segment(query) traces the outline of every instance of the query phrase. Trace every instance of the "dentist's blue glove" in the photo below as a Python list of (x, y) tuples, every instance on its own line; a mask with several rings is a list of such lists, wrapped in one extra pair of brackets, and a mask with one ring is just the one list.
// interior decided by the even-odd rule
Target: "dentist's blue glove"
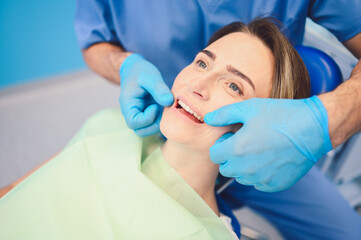
[(210, 157), (213, 162), (220, 165), (220, 173), (227, 177), (235, 177), (238, 182), (245, 185), (252, 185), (259, 190), (269, 192), (281, 191), (290, 187), (309, 171), (316, 162), (332, 148), (328, 130), (328, 118), (326, 110), (318, 97), (314, 96), (307, 99), (296, 100), (276, 99), (251, 99), (241, 102), (225, 106), (206, 115), (204, 121), (211, 126), (224, 126), (236, 123), (243, 123), (243, 127), (235, 133), (225, 133), (210, 149)]
[(160, 72), (155, 66), (146, 60), (139, 54), (132, 54), (125, 59), (122, 64), (120, 69), (121, 89), (119, 100), (120, 106), (126, 122), (129, 128), (133, 129), (137, 134), (142, 137), (154, 134), (159, 132), (159, 124), (161, 117), (162, 107), (171, 105), (174, 100), (173, 96), (167, 85), (165, 84)]

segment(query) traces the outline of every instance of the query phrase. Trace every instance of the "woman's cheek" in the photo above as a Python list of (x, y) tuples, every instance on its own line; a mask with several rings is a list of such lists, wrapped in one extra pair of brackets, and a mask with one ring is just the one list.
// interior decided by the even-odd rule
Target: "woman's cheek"
[(190, 72), (192, 71), (189, 71), (189, 66), (188, 66), (185, 68), (180, 72), (178, 74), (175, 79), (173, 85), (173, 89), (174, 87), (176, 88), (180, 85), (189, 84), (190, 78), (191, 80), (193, 75), (195, 75)]
[(174, 122), (172, 121), (174, 118), (174, 117), (171, 111), (171, 107), (166, 107), (163, 109), (162, 116), (160, 122), (160, 132), (167, 138), (172, 138), (172, 136), (177, 135), (177, 131), (174, 131)]

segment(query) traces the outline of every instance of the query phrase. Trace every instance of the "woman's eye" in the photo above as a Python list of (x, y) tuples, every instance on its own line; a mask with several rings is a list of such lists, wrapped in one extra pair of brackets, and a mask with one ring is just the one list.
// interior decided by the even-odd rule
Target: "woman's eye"
[(200, 60), (197, 61), (198, 66), (204, 69), (208, 68), (207, 67), (206, 63), (204, 61)]
[(241, 95), (243, 95), (242, 91), (240, 89), (236, 84), (232, 82), (233, 83), (229, 83), (228, 87), (233, 91), (237, 92)]

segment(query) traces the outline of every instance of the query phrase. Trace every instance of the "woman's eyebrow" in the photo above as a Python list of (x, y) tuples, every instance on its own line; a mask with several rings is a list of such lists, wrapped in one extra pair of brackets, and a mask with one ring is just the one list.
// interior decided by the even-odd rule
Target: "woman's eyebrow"
[[(227, 65), (227, 71), (228, 71), (233, 74), (239, 77), (240, 77), (244, 80), (249, 84), (250, 84), (254, 91), (255, 89), (255, 87), (253, 83), (250, 78), (240, 71), (238, 70), (234, 67), (230, 65)], [(201, 50), (200, 53), (204, 53), (205, 54), (213, 60), (217, 59), (216, 58), (216, 56), (213, 52), (203, 49), (205, 50)]]
[(204, 53), (205, 54), (213, 60), (217, 59), (216, 58), (216, 55), (212, 52), (208, 50), (204, 50), (206, 49), (202, 50), (201, 49), (200, 53)]
[(243, 79), (252, 86), (253, 90), (255, 90), (254, 84), (253, 83), (249, 77), (248, 77), (243, 73), (232, 66), (231, 65), (227, 65), (227, 71), (237, 76), (242, 78)]

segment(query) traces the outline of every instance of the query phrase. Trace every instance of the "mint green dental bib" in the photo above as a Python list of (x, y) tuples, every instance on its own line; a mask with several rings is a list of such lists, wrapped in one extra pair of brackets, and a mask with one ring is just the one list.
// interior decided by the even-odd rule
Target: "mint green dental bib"
[(76, 136), (58, 156), (43, 166), (2, 198), (0, 200), (0, 239), (33, 239), (39, 240), (43, 239), (52, 240), (84, 239), (88, 240), (125, 239), (135, 240), (146, 239), (154, 240), (191, 239), (233, 239), (232, 235), (223, 223), (201, 198), (163, 159), (159, 145), (155, 150), (151, 151), (155, 141), (154, 138), (142, 139), (136, 136), (133, 131), (127, 128), (119, 110), (105, 110), (90, 118)]

